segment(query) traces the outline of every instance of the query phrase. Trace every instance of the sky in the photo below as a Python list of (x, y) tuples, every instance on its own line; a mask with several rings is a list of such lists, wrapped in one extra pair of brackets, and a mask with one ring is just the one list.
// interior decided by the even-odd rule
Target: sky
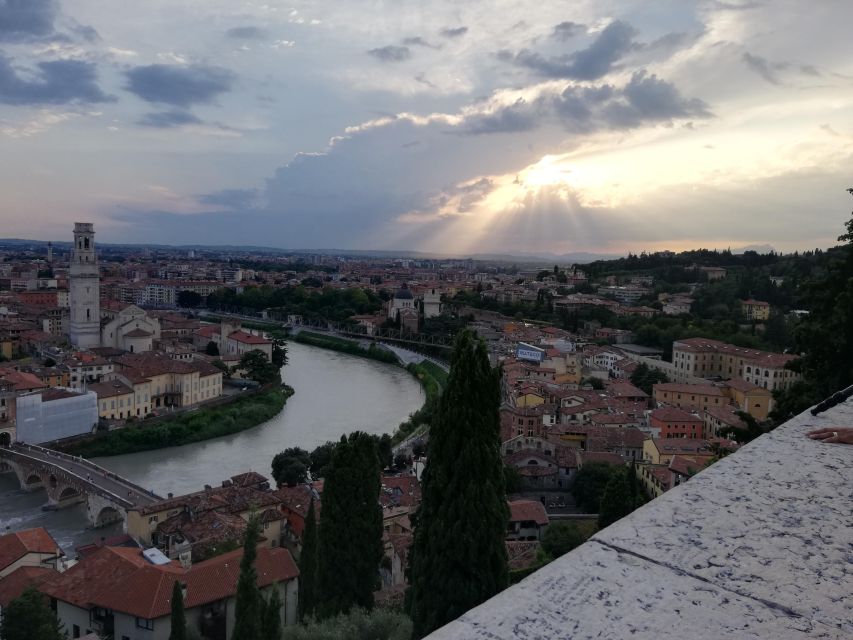
[(853, 180), (853, 3), (848, 0), (536, 0), (337, 0), (330, 2), (258, 0), (0, 0), (0, 237), (70, 240), (73, 221), (92, 221), (102, 242), (253, 245), (307, 249), (414, 250), (447, 254), (510, 253), (615, 253), (770, 245), (782, 251), (832, 246), (850, 215)]

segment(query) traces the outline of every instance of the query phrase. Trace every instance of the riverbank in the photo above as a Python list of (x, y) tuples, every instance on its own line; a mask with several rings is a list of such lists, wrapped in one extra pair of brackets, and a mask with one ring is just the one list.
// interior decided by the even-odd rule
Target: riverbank
[(213, 407), (202, 407), (197, 410), (147, 421), (111, 431), (96, 434), (90, 438), (54, 447), (67, 453), (86, 457), (109, 456), (139, 452), (194, 443), (240, 432), (257, 426), (269, 420), (282, 411), (288, 398), (293, 394), (293, 389), (285, 385), (265, 389), (239, 397), (233, 402)]
[(367, 358), (390, 364), (400, 364), (396, 355), (379, 347), (373, 342), (367, 349), (356, 341), (338, 337), (305, 331), (302, 331), (288, 339), (307, 345), (337, 351)]
[(409, 438), (420, 426), (430, 424), (437, 410), (438, 400), (446, 385), (448, 373), (430, 361), (426, 360), (418, 364), (411, 363), (405, 368), (418, 379), (426, 395), (426, 399), (423, 406), (406, 420), (399, 425), (392, 436), (392, 444), (397, 445)]

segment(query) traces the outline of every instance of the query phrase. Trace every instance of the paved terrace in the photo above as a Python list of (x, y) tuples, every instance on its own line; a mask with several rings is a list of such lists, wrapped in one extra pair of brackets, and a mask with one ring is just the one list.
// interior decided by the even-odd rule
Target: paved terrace
[(142, 506), (150, 504), (162, 498), (122, 477), (84, 458), (73, 456), (39, 446), (17, 443), (9, 449), (12, 453), (17, 454), (23, 458), (62, 470), (75, 476), (85, 485), (92, 486), (94, 490), (103, 492), (108, 495), (118, 497), (122, 503), (126, 503), (130, 506)]
[(726, 638), (853, 639), (853, 445), (822, 444), (803, 437), (810, 428), (838, 425), (853, 426), (853, 400), (815, 418), (805, 413), (765, 435), (593, 537), (590, 541), (429, 636), (430, 640), (491, 639), (527, 639), (532, 640), (604, 638), (646, 640), (665, 638), (720, 640)]

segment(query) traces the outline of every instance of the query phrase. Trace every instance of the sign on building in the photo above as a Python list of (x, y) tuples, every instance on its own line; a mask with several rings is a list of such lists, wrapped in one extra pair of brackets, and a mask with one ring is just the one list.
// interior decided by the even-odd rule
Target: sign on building
[(545, 354), (545, 350), (523, 342), (519, 342), (517, 345), (516, 355), (517, 359), (522, 360), (540, 363), (544, 360)]

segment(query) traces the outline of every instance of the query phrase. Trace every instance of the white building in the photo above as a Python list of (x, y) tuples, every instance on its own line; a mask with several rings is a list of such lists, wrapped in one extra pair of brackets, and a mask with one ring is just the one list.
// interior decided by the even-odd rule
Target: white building
[(71, 343), (77, 347), (86, 349), (100, 346), (100, 320), (99, 271), (94, 242), (93, 223), (82, 223), (76, 222), (74, 228), (74, 242), (71, 254), (69, 274), (69, 302), (70, 306), (69, 331)]
[(423, 299), (423, 310), (425, 318), (432, 318), (440, 315), (441, 311), (441, 290), (436, 288), (429, 288), (424, 292)]
[(16, 441), (32, 444), (39, 444), (92, 432), (98, 423), (98, 414), (97, 397), (93, 391), (79, 392), (61, 388), (52, 388), (17, 397), (16, 405), (17, 423)]
[(101, 345), (115, 348), (134, 353), (138, 353), (152, 350), (154, 340), (160, 340), (160, 324), (159, 319), (148, 316), (145, 311), (134, 305), (130, 305), (115, 314), (105, 313), (105, 323), (101, 329)]

